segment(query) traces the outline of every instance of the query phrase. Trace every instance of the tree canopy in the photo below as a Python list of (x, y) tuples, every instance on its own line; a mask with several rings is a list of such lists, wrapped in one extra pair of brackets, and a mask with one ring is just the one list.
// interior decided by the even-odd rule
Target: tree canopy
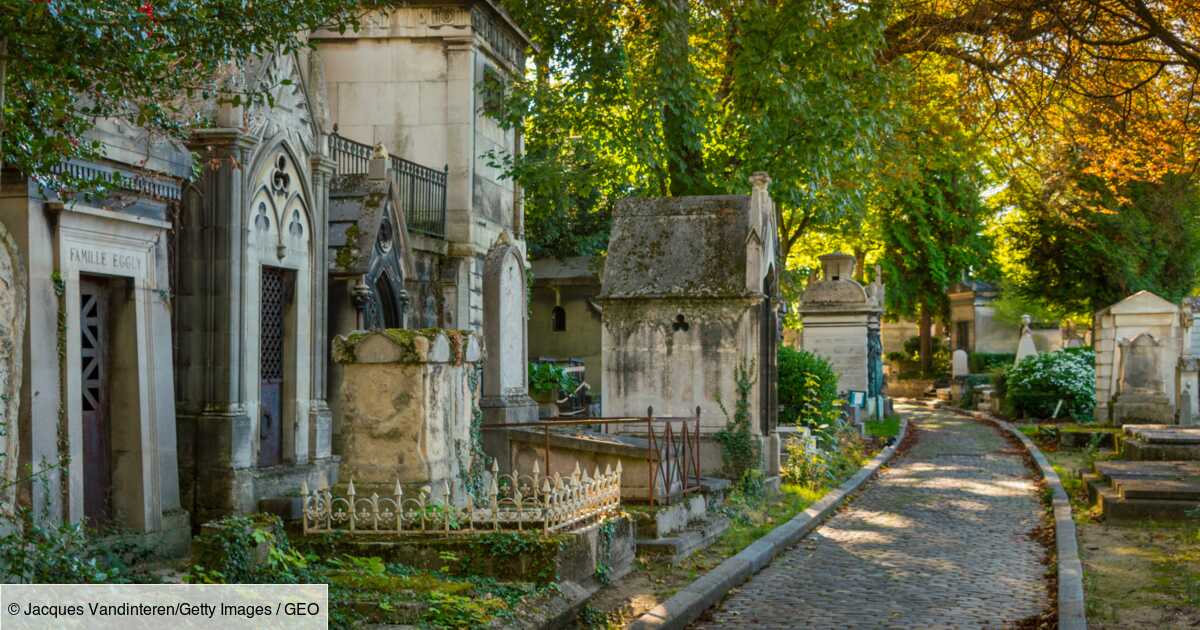
[(119, 118), (158, 134), (181, 136), (194, 126), (206, 124), (187, 105), (190, 99), (211, 98), (236, 103), (269, 98), (223, 79), (233, 74), (230, 69), (266, 53), (294, 51), (305, 44), (307, 32), (322, 26), (338, 29), (356, 27), (358, 14), (382, 3), (344, 0), (310, 0), (303, 2), (248, 3), (241, 0), (145, 0), (141, 3), (98, 0), (54, 0), (39, 2), (8, 2), (0, 5), (0, 60), (7, 76), (0, 91), (0, 157), (4, 163), (54, 186), (64, 183), (57, 168), (65, 159), (100, 157), (101, 147), (86, 135), (99, 118)]

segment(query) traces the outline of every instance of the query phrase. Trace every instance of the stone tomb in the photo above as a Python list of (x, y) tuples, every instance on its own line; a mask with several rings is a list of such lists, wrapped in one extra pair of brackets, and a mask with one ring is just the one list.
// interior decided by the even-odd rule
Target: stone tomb
[(822, 268), (820, 276), (810, 282), (800, 300), (799, 312), (802, 322), (801, 347), (828, 360), (838, 377), (839, 392), (860, 391), (867, 395), (867, 414), (877, 418), (883, 413), (884, 388), (882, 374), (882, 346), (880, 340), (880, 321), (883, 310), (884, 290), (877, 268), (875, 283), (865, 286), (854, 280), (856, 261), (852, 254), (832, 253), (820, 257)]
[(1128, 422), (1157, 422), (1174, 423), (1178, 388), (1176, 375), (1186, 330), (1178, 306), (1147, 291), (1142, 291), (1096, 313), (1094, 320), (1096, 331), (1096, 417), (1099, 421), (1120, 424)]
[(630, 199), (617, 203), (599, 300), (602, 313), (603, 414), (609, 417), (641, 417), (649, 407), (662, 416), (691, 417), (701, 407), (701, 464), (704, 475), (718, 472), (721, 467), (720, 447), (710, 437), (727, 425), (721, 404), (732, 411), (737, 399), (738, 372), (746, 370), (751, 381), (748, 398), (751, 429), (761, 446), (763, 468), (769, 476), (778, 474), (776, 362), (779, 333), (775, 213), (767, 188), (770, 178), (761, 172), (751, 177), (752, 195)]
[(374, 487), (389, 496), (397, 481), (404, 487), (406, 496), (413, 496), (427, 485), (439, 500), (448, 486), (457, 502), (466, 499), (465, 481), (470, 473), (475, 450), (471, 430), (478, 393), (476, 370), (483, 356), (479, 337), (467, 331), (427, 329), (422, 331), (390, 330), (357, 332), (335, 338), (333, 358), (344, 369), (340, 389), (330, 402), (340, 423), (335, 449), (341, 456), (340, 479), (354, 482), (366, 497)]

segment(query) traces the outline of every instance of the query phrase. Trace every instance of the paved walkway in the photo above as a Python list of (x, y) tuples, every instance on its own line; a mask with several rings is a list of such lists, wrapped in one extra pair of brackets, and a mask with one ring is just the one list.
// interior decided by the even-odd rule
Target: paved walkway
[(733, 593), (696, 628), (999, 628), (1043, 611), (1047, 603), (1041, 547), (1027, 535), (1038, 523), (1042, 507), (1020, 456), (991, 426), (944, 412), (903, 405), (898, 410), (918, 427), (917, 443), (888, 467), (840, 512)]

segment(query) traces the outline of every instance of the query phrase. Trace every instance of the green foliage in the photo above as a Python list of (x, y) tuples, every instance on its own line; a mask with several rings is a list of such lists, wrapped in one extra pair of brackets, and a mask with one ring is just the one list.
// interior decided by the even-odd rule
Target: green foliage
[(785, 462), (781, 469), (781, 475), (785, 483), (794, 484), (812, 489), (831, 486), (855, 471), (866, 461), (867, 448), (856, 430), (845, 421), (838, 421), (835, 425), (824, 431), (823, 440), (813, 434), (788, 439), (784, 446), (786, 453)]
[(294, 583), (302, 581), (308, 564), (306, 558), (292, 548), (279, 517), (267, 514), (257, 514), (249, 516), (230, 516), (208, 524), (201, 535), (193, 541), (197, 564), (191, 565), (187, 578), (190, 583)]
[(674, 0), (595, 2), (588, 0), (507, 0), (503, 3), (540, 49), (532, 58), (533, 75), (509, 87), (501, 124), (525, 123), (525, 155), (491, 155), (493, 161), (525, 188), (529, 247), (533, 256), (591, 254), (604, 246), (613, 204), (621, 197), (748, 192), (747, 176), (761, 169), (773, 176), (772, 193), (780, 211), (784, 255), (808, 228), (863, 215), (863, 195), (854, 178), (870, 167), (878, 139), (887, 133), (891, 119), (886, 100), (890, 78), (875, 69), (887, 11), (873, 4), (833, 6), (825, 2), (707, 4)]
[(75, 181), (55, 169), (68, 158), (103, 158), (102, 142), (87, 135), (97, 120), (116, 117), (159, 134), (184, 137), (190, 128), (208, 123), (190, 107), (191, 99), (218, 99), (237, 105), (256, 103), (272, 105), (270, 91), (278, 85), (244, 87), (231, 80), (230, 66), (241, 68), (268, 51), (294, 52), (305, 45), (307, 32), (323, 26), (339, 31), (355, 26), (359, 9), (385, 4), (377, 1), (313, 0), (304, 2), (248, 3), (243, 0), (177, 0), (154, 2), (114, 2), (103, 0), (69, 0), (49, 2), (10, 2), (0, 13), (0, 30), (7, 45), (8, 78), (3, 106), (3, 144), (0, 148), (4, 166), (12, 166), (55, 188), (99, 184)]
[(753, 364), (749, 369), (743, 362), (735, 367), (735, 385), (737, 397), (734, 414), (730, 415), (723, 402), (718, 397), (718, 402), (727, 420), (726, 426), (714, 435), (714, 439), (721, 445), (722, 453), (723, 472), (731, 479), (739, 481), (743, 479), (747, 471), (758, 468), (760, 462), (758, 441), (751, 431), (749, 407), (749, 397), (756, 379), (752, 376)]
[(943, 338), (935, 336), (930, 338), (932, 353), (930, 371), (924, 374), (921, 370), (919, 352), (920, 338), (914, 336), (904, 341), (904, 352), (890, 352), (887, 358), (898, 363), (900, 379), (916, 378), (943, 378), (950, 375), (952, 352)]
[(131, 565), (148, 557), (149, 550), (116, 536), (99, 536), (77, 523), (47, 524), (25, 512), (11, 518), (5, 517), (4, 527), (8, 532), (0, 537), (0, 575), (4, 575), (9, 582), (51, 584), (138, 583), (153, 579), (132, 569)]
[(975, 374), (991, 372), (994, 368), (1012, 366), (1015, 361), (1016, 355), (1012, 353), (994, 353), (972, 352), (968, 354), (968, 364), (970, 372)]
[(838, 417), (838, 390), (837, 375), (825, 359), (810, 352), (794, 350), (785, 346), (780, 346), (778, 356), (778, 391), (781, 420), (813, 428), (833, 422)]
[(890, 415), (881, 420), (874, 420), (866, 422), (865, 427), (866, 434), (872, 437), (881, 438), (890, 438), (898, 436), (901, 422), (899, 416), (895, 415)]
[(531, 362), (528, 367), (529, 385), (531, 393), (538, 395), (552, 395), (556, 392), (565, 393), (572, 391), (574, 387), (571, 379), (563, 368), (551, 363), (539, 363)]
[(1095, 403), (1095, 386), (1094, 353), (1089, 349), (1074, 349), (1070, 351), (1044, 353), (1027, 357), (1007, 372), (1006, 383), (1006, 396), (1015, 413), (1024, 417), (1051, 418), (1059, 401), (1064, 402), (1058, 417), (1071, 417), (1078, 421), (1091, 421)]
[(1200, 269), (1200, 190), (1190, 178), (1170, 177), (1158, 182), (1141, 182), (1125, 185), (1121, 199), (1107, 190), (1107, 184), (1090, 177), (1068, 173), (1063, 176), (1077, 180), (1080, 190), (1064, 190), (1039, 183), (1013, 187), (1011, 202), (1019, 208), (1003, 225), (1000, 233), (1011, 248), (1016, 288), (1024, 297), (1058, 305), (1070, 312), (1089, 314), (1115, 303), (1140, 290), (1148, 290), (1168, 300), (1177, 301), (1194, 290)]

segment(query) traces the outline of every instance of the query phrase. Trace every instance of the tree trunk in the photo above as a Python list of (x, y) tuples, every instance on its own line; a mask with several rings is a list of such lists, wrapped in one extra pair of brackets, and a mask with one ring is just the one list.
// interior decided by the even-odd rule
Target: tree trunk
[(927, 306), (922, 305), (920, 311), (919, 333), (920, 337), (919, 353), (920, 359), (921, 371), (923, 375), (929, 375), (932, 367), (932, 319)]

